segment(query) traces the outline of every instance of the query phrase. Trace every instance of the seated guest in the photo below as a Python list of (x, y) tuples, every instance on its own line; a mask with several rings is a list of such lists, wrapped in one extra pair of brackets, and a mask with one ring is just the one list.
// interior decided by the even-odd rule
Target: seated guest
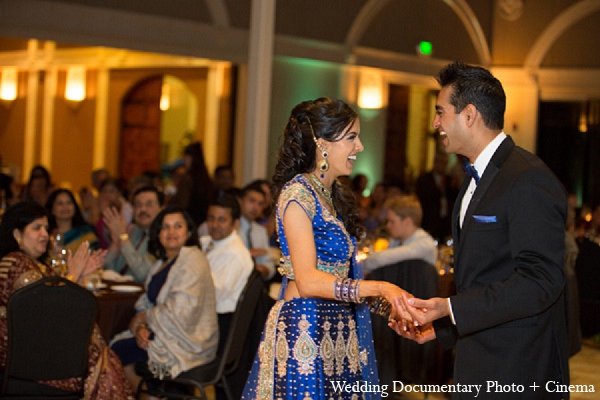
[(237, 232), (240, 216), (240, 208), (238, 200), (233, 195), (223, 194), (211, 202), (207, 214), (207, 225), (210, 235), (200, 238), (201, 245), (206, 254), (211, 271), (215, 287), (220, 333), (220, 345), (223, 345), (228, 332), (228, 328), (240, 294), (254, 268), (252, 257)]
[(434, 265), (437, 259), (437, 248), (434, 239), (420, 227), (422, 212), (420, 204), (417, 198), (413, 196), (397, 196), (387, 199), (383, 207), (386, 209), (386, 226), (389, 232), (390, 239), (395, 239), (401, 242), (400, 246), (392, 247), (385, 250), (373, 253), (361, 263), (364, 272), (366, 273), (387, 265), (410, 259), (421, 259), (433, 265)]
[(235, 178), (233, 168), (229, 165), (219, 165), (214, 169), (213, 179), (215, 192), (215, 196), (221, 195), (225, 193), (229, 193), (231, 189), (235, 188), (234, 183)]
[(178, 206), (169, 206), (157, 215), (149, 230), (149, 251), (158, 259), (152, 267), (146, 281), (146, 293), (142, 295), (135, 305), (137, 312), (130, 323), (129, 330), (118, 335), (113, 341), (111, 346), (123, 363), (126, 375), (133, 387), (137, 387), (141, 377), (136, 372), (162, 378), (166, 376), (176, 377), (181, 373), (197, 366), (209, 363), (215, 359), (218, 343), (218, 330), (215, 300), (215, 292), (208, 263), (205, 256), (199, 248), (195, 225), (188, 213)]
[(240, 204), (241, 214), (238, 232), (246, 247), (248, 248), (255, 263), (255, 267), (259, 272), (265, 281), (272, 278), (275, 273), (275, 261), (271, 256), (269, 249), (269, 239), (266, 228), (258, 223), (257, 220), (261, 215), (266, 201), (266, 196), (259, 181), (254, 181), (245, 186), (242, 190), (242, 195), (240, 199)]
[(164, 206), (164, 194), (152, 186), (146, 186), (136, 190), (132, 197), (134, 212), (134, 224), (130, 227), (121, 213), (115, 208), (109, 208), (104, 211), (103, 216), (104, 225), (108, 228), (112, 239), (104, 263), (104, 267), (124, 275), (130, 275), (138, 282), (145, 283), (150, 267), (155, 261), (154, 257), (148, 253), (148, 231), (153, 221)]
[[(133, 207), (123, 196), (119, 188), (119, 181), (115, 178), (108, 178), (100, 184), (98, 200), (98, 206), (100, 215), (103, 215), (106, 210), (110, 208), (115, 208), (124, 218), (128, 224), (133, 220)], [(95, 225), (96, 232), (100, 240), (101, 248), (106, 249), (111, 245), (111, 238), (110, 233), (104, 222), (103, 218), (99, 218)]]
[(40, 205), (44, 206), (48, 196), (54, 188), (51, 179), (50, 174), (46, 168), (40, 165), (37, 165), (32, 168), (28, 181), (21, 194), (21, 200), (30, 200), (38, 202)]
[(70, 190), (61, 188), (54, 191), (50, 194), (46, 203), (46, 209), (49, 215), (49, 229), (51, 235), (61, 234), (63, 238), (63, 247), (74, 251), (78, 248), (80, 244), (86, 241), (89, 242), (91, 250), (97, 250), (100, 246), (99, 240), (93, 227), (85, 221), (73, 194)]
[(362, 221), (366, 231), (367, 235), (378, 235), (383, 227), (383, 223), (385, 219), (385, 214), (383, 210), (383, 205), (386, 199), (386, 189), (383, 182), (377, 182), (375, 185), (369, 197), (369, 203), (366, 209), (366, 216)]
[[(55, 275), (53, 269), (47, 264), (48, 256), (47, 251), (49, 238), (47, 213), (43, 206), (33, 201), (22, 201), (8, 208), (0, 226), (0, 294), (0, 309), (5, 310), (12, 293), (25, 286), (46, 277)], [(79, 391), (84, 387), (85, 399), (133, 399), (132, 393), (123, 373), (122, 365), (112, 351), (107, 348), (98, 328), (96, 326), (90, 339), (88, 365), (89, 373), (85, 382), (78, 378), (40, 382), (40, 390), (56, 393), (56, 390), (71, 392)], [(68, 280), (78, 281), (101, 266), (105, 251), (90, 252), (89, 244), (85, 242), (75, 252), (67, 251)], [(7, 325), (6, 312), (0, 314), (0, 369), (4, 369), (7, 353)]]

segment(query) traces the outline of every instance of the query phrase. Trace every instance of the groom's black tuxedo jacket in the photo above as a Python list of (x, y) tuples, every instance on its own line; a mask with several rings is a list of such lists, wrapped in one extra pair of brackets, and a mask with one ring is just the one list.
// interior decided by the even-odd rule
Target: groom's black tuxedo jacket
[[(564, 279), (564, 239), (567, 204), (565, 189), (540, 159), (514, 144), (508, 136), (499, 146), (485, 170), (469, 204), (461, 230), (458, 223), (461, 201), (469, 183), (469, 178), (463, 184), (453, 211), (454, 267), (457, 295), (450, 297), (456, 325), (452, 325), (448, 317), (434, 322), (437, 337), (444, 347), (456, 346), (455, 358), (454, 383), (483, 385), (483, 392), (487, 381), (498, 381), (501, 385), (520, 384), (526, 387), (524, 394), (513, 393), (501, 398), (520, 399), (541, 399), (568, 398), (568, 393), (548, 394), (544, 387), (547, 381), (568, 384), (569, 380), (565, 312), (563, 295)], [(481, 393), (478, 398), (499, 398), (499, 393)], [(535, 384), (541, 386), (534, 391), (529, 386)], [(473, 398), (456, 394), (454, 398)]]

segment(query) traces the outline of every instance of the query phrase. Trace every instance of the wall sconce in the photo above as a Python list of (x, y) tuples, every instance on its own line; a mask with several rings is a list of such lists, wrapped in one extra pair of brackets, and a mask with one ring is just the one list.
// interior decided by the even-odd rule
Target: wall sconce
[(67, 69), (64, 99), (73, 107), (77, 107), (81, 101), (85, 100), (86, 96), (86, 69), (82, 66), (74, 66)]
[(1, 73), (0, 86), (0, 100), (9, 107), (17, 97), (18, 92), (17, 90), (18, 72), (17, 68), (4, 68)]
[(161, 91), (160, 104), (159, 106), (161, 111), (166, 111), (170, 108), (171, 98), (171, 90), (170, 86), (166, 83), (163, 83), (162, 86)]
[(582, 133), (586, 133), (588, 130), (587, 112), (586, 108), (587, 108), (585, 103), (586, 102), (582, 103), (582, 108), (580, 112), (579, 123), (579, 131)]
[(360, 83), (358, 93), (358, 98), (357, 103), (360, 108), (365, 109), (381, 109), (383, 106), (383, 78), (381, 72), (374, 70), (363, 70), (360, 74)]

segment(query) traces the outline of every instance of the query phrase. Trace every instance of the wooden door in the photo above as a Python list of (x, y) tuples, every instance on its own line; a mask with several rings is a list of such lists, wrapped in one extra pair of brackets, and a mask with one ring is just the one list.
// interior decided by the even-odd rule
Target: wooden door
[(410, 88), (407, 86), (395, 85), (391, 84), (389, 88), (385, 143), (384, 180), (385, 182), (397, 185), (405, 189), (406, 181), (405, 170), (407, 165), (406, 148), (407, 136), (408, 112)]
[(160, 100), (163, 76), (155, 76), (141, 82), (131, 89), (122, 101), (122, 116), (119, 153), (119, 177), (128, 182), (132, 177), (137, 176), (146, 171), (160, 172), (160, 149), (161, 119)]

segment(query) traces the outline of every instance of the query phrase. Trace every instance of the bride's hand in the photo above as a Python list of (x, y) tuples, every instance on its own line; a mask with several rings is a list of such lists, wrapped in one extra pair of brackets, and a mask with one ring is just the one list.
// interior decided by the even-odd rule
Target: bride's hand
[(384, 291), (383, 296), (392, 306), (390, 317), (396, 320), (401, 320), (412, 321), (413, 317), (408, 311), (405, 303), (406, 299), (414, 297), (414, 296), (397, 286), (393, 284), (389, 283)]

